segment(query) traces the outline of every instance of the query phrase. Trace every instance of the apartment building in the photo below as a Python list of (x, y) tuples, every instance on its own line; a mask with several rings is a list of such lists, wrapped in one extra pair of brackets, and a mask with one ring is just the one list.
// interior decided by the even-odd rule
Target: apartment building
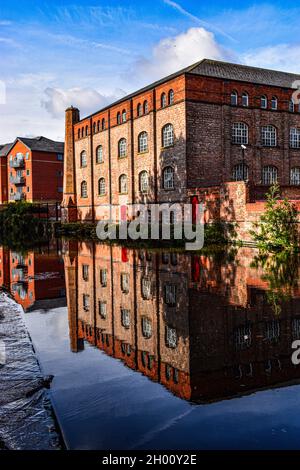
[(5, 145), (0, 148), (0, 160), (1, 164), (0, 179), (0, 204), (24, 200), (30, 202), (61, 202), (63, 193), (63, 173), (64, 143), (53, 141), (44, 137), (28, 138), (17, 137), (14, 143)]
[(132, 203), (188, 202), (198, 197), (199, 188), (212, 188), (231, 181), (248, 180), (252, 185), (267, 187), (276, 181), (285, 186), (300, 187), (300, 111), (297, 92), (300, 75), (205, 59), (197, 63), (149, 85), (94, 113), (81, 119), (79, 110), (71, 107), (66, 112), (66, 156), (65, 160), (63, 214), (65, 220), (93, 221), (105, 218), (107, 214), (105, 209), (108, 205), (117, 207), (126, 206), (128, 217)]

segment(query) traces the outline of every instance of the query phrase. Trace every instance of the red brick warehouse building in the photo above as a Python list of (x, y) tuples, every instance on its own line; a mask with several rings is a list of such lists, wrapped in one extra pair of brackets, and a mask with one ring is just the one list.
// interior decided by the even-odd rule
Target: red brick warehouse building
[(96, 220), (103, 217), (103, 205), (130, 205), (137, 202), (187, 202), (198, 192), (199, 188), (218, 186), (226, 182), (247, 179), (254, 185), (267, 186), (276, 181), (285, 186), (300, 185), (300, 108), (293, 98), (300, 76), (293, 74), (204, 59), (200, 62), (154, 83), (81, 120), (79, 110), (70, 107), (66, 112), (66, 154), (64, 176), (64, 216), (66, 220)]
[(0, 203), (4, 203), (25, 200), (29, 202), (61, 202), (63, 193), (63, 173), (64, 143), (53, 141), (44, 137), (28, 138), (17, 137), (14, 143), (3, 146), (0, 150), (1, 166)]

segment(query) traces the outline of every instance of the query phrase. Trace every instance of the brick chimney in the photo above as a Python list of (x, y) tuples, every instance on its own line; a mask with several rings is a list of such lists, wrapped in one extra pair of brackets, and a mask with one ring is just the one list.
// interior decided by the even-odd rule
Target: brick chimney
[(64, 174), (62, 212), (62, 223), (77, 222), (77, 208), (76, 185), (75, 149), (74, 134), (74, 125), (80, 121), (80, 112), (77, 108), (71, 107), (66, 110), (65, 119), (65, 142), (64, 165)]

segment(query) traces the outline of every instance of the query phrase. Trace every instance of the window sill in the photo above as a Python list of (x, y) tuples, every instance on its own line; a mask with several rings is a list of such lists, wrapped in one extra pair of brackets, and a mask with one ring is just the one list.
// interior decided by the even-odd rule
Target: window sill
[(164, 147), (161, 147), (161, 151), (167, 150), (167, 149), (175, 147), (174, 146), (174, 144), (169, 145)]
[(118, 160), (126, 159), (128, 157), (127, 153), (125, 156), (118, 156)]
[(149, 152), (149, 150), (145, 150), (147, 151), (139, 152), (138, 151), (137, 155), (142, 155), (150, 153)]
[(103, 194), (98, 194), (97, 196), (101, 198), (105, 197), (106, 195), (107, 197), (107, 193)]

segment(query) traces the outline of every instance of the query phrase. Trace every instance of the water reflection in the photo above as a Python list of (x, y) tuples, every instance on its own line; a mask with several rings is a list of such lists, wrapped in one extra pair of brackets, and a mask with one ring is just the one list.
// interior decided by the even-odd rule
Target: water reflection
[(130, 368), (143, 374), (153, 381), (159, 382), (177, 396), (196, 403), (205, 403), (252, 392), (256, 390), (296, 382), (300, 377), (300, 367), (291, 364), (292, 344), (293, 339), (300, 339), (300, 297), (298, 260), (262, 260), (252, 248), (241, 248), (234, 257), (226, 256), (222, 258), (176, 253), (130, 250), (120, 247), (78, 242), (66, 242), (64, 249), (64, 258), (71, 348), (73, 352), (81, 352), (87, 342), (122, 362)]

